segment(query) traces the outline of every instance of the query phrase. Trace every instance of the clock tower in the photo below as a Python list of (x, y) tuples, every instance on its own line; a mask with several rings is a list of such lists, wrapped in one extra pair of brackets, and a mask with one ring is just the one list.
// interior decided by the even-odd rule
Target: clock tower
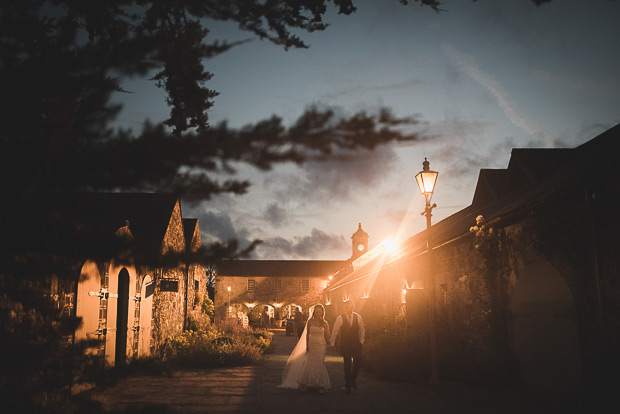
[(368, 251), (368, 242), (369, 236), (366, 232), (362, 230), (361, 223), (358, 224), (358, 229), (352, 236), (352, 255), (351, 259), (353, 260), (364, 254)]

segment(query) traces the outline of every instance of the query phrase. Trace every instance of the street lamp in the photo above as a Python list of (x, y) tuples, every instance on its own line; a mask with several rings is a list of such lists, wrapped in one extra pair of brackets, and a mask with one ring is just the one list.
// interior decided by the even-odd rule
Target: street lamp
[(232, 316), (231, 315), (231, 311), (232, 309), (230, 299), (231, 288), (230, 284), (227, 288), (228, 294), (228, 317)]
[(428, 272), (428, 285), (430, 300), (430, 334), (431, 368), (431, 377), (428, 384), (437, 385), (439, 382), (436, 334), (436, 317), (435, 294), (435, 288), (434, 277), (432, 269), (432, 247), (431, 224), (432, 209), (436, 207), (436, 204), (430, 204), (437, 178), (438, 173), (429, 169), (430, 164), (425, 157), (423, 164), (423, 170), (415, 176), (417, 183), (421, 193), (425, 199), (425, 211), (420, 214), (426, 215), (427, 229), (427, 250)]

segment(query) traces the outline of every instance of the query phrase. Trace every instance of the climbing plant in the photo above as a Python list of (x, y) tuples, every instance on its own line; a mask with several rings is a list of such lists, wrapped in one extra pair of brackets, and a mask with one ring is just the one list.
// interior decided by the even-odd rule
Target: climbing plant
[(470, 231), (475, 237), (474, 247), (478, 256), (480, 281), (478, 296), (485, 304), (484, 314), (486, 318), (489, 340), (489, 356), (493, 363), (496, 375), (504, 376), (503, 380), (508, 380), (515, 372), (513, 359), (510, 352), (510, 336), (509, 331), (511, 316), (508, 293), (508, 285), (516, 251), (516, 237), (506, 232), (505, 228), (495, 228), (490, 225), (483, 216), (479, 215), (476, 219), (476, 225), (471, 227)]

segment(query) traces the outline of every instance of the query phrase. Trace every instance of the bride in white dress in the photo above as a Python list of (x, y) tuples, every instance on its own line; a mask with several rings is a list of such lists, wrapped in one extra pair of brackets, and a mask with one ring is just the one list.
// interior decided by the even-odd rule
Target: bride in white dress
[(324, 361), (326, 350), (326, 345), (329, 341), (330, 333), (329, 324), (324, 318), (324, 306), (320, 305), (316, 305), (300, 339), (287, 361), (282, 378), (282, 384), (278, 387), (297, 389), (304, 391), (308, 388), (316, 388), (320, 394), (328, 391), (331, 386), (329, 376)]

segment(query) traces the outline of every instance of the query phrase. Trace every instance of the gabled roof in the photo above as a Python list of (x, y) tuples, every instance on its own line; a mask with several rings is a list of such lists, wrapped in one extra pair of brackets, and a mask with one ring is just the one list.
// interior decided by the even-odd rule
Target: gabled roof
[(216, 275), (223, 276), (254, 277), (326, 277), (332, 275), (340, 269), (347, 265), (347, 261), (296, 260), (295, 260), (225, 260), (216, 266)]
[(606, 152), (610, 151), (615, 153), (618, 150), (620, 150), (620, 123), (592, 139), (580, 145), (576, 148), (580, 151), (590, 153), (603, 151)]
[(83, 229), (103, 234), (114, 232), (128, 222), (130, 231), (136, 238), (161, 244), (169, 224), (175, 206), (179, 198), (172, 194), (152, 193), (54, 193), (49, 196), (47, 207), (51, 211), (69, 218)]
[(481, 169), (473, 198), (472, 205), (477, 205), (486, 204), (498, 200), (500, 197), (505, 183), (508, 170), (506, 169)]
[(512, 148), (511, 156), (507, 170), (507, 175), (504, 184), (501, 197), (505, 197), (538, 183), (547, 176), (556, 172), (572, 158), (573, 154), (573, 149), (549, 149), (527, 148)]
[[(573, 149), (549, 149), (537, 150), (513, 149), (506, 175), (506, 181), (499, 200), (481, 205), (472, 205), (458, 212), (433, 226), (433, 236), (438, 242), (444, 242), (458, 232), (467, 232), (478, 214), (482, 214), (488, 219), (505, 216), (519, 210), (543, 196), (553, 192), (565, 191), (571, 188), (589, 186), (593, 175), (603, 170), (609, 174), (598, 174), (596, 179), (614, 181), (620, 172), (616, 159), (620, 144), (620, 123), (587, 142)], [(522, 183), (515, 183), (517, 177), (521, 177)], [(450, 226), (455, 231), (447, 231)], [(466, 219), (470, 224), (462, 223)]]

